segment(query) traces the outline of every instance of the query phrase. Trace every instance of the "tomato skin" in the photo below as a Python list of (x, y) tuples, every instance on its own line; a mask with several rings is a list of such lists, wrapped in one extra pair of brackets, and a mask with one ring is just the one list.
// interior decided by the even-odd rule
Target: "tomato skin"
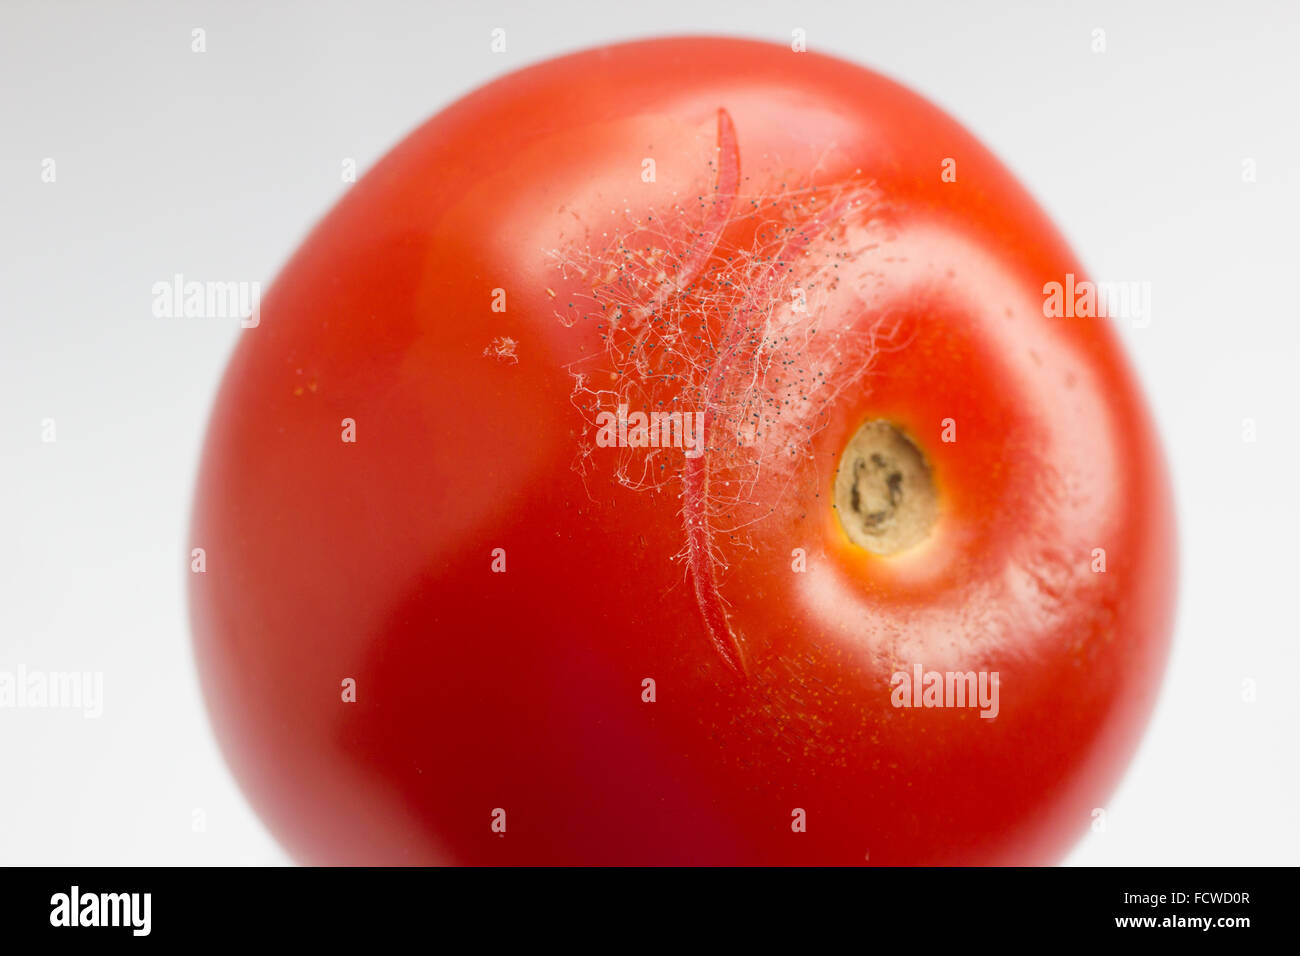
[[(1043, 317), (1043, 283), (1086, 274), (1052, 225), (1002, 166), (951, 119), (903, 88), (846, 62), (749, 41), (691, 38), (635, 43), (567, 56), (506, 77), (449, 106), (396, 147), (312, 232), (265, 297), (260, 327), (244, 332), (216, 401), (201, 468), (190, 545), (207, 551), (207, 572), (191, 576), (192, 624), (204, 693), (224, 752), (260, 816), (303, 863), (568, 863), (907, 864), (1044, 863), (1058, 860), (1104, 805), (1146, 722), (1167, 654), (1177, 573), (1172, 497), (1151, 417), (1107, 319)], [(692, 252), (731, 171), (740, 181), (718, 248), (752, 249), (764, 219), (741, 216), (745, 201), (828, 184), (867, 201), (807, 245), (853, 280), (817, 286), (818, 341), (878, 344), (776, 352), (813, 385), (808, 410), (779, 402), (755, 444), (766, 466), (746, 470), (747, 451), (707, 451), (715, 488), (742, 477), (735, 501), (708, 511), (718, 594), (745, 670), (740, 674), (715, 647), (694, 584), (707, 558), (689, 552), (680, 457), (653, 488), (628, 489), (615, 476), (616, 449), (579, 453), (590, 427), (575, 399), (575, 367), (618, 389), (636, 370), (611, 358), (582, 268), (616, 266), (610, 238), (685, 199), (695, 207), (654, 227), (661, 242)], [(839, 451), (865, 419), (890, 419), (918, 442), (934, 470), (943, 512), (928, 541), (905, 554), (880, 559), (849, 543), (828, 503)], [(912, 667), (1000, 673), (998, 717), (966, 708), (894, 708), (890, 675)], [(733, 388), (751, 357), (685, 345), (699, 394)], [(715, 254), (690, 292), (701, 304), (736, 305), (735, 277)], [(862, 374), (835, 396), (815, 383), (852, 365)], [(706, 339), (724, 341), (734, 319), (706, 314)], [(947, 157), (957, 158), (957, 182), (940, 179)], [(340, 440), (343, 419), (356, 422), (356, 443)], [(340, 700), (346, 678), (356, 680), (356, 702)], [(507, 833), (492, 831), (494, 810), (506, 811)], [(505, 549), (506, 573), (491, 570), (495, 548)], [(806, 833), (791, 830), (794, 810), (806, 811)], [(644, 158), (656, 159), (656, 181), (643, 181)], [(787, 398), (766, 376), (762, 398)], [(747, 524), (729, 535), (722, 511)]]

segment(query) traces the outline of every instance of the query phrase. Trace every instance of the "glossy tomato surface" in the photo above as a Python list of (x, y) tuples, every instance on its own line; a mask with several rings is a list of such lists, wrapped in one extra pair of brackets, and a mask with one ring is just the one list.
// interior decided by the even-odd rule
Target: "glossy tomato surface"
[[(206, 551), (206, 571), (192, 575), (192, 623), (204, 691), (223, 750), (255, 808), (297, 860), (313, 863), (1040, 863), (1057, 861), (1104, 807), (1149, 713), (1167, 652), (1176, 578), (1170, 490), (1150, 415), (1107, 318), (1044, 315), (1045, 285), (1086, 276), (1057, 230), (994, 157), (946, 115), (897, 84), (843, 61), (756, 42), (694, 38), (632, 43), (567, 56), (505, 77), (446, 108), (392, 151), (311, 233), (263, 300), (260, 325), (244, 331), (216, 401), (202, 463), (190, 544)], [(847, 445), (867, 423), (884, 422), (919, 454), (935, 511), (906, 548), (877, 554), (848, 535), (846, 521), (892, 521), (898, 482), (882, 471), (884, 510), (847, 516), (835, 482)], [(901, 695), (898, 675), (983, 674), (998, 698), (981, 706)], [(656, 447), (637, 447), (635, 412), (693, 415)]]

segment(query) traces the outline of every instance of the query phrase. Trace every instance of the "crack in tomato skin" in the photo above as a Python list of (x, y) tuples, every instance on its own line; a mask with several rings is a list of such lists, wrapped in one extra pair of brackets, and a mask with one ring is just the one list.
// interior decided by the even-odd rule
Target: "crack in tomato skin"
[[(574, 385), (570, 400), (591, 424), (600, 425), (602, 414), (634, 406), (652, 412), (677, 403), (696, 406), (701, 426), (702, 446), (670, 474), (658, 448), (643, 458), (639, 475), (619, 465), (614, 479), (626, 488), (641, 489), (678, 481), (683, 546), (674, 558), (682, 561), (709, 640), (732, 672), (747, 678), (744, 638), (733, 624), (721, 586), (727, 563), (718, 536), (735, 532), (758, 516), (729, 529), (718, 527), (722, 516), (737, 517), (737, 508), (762, 504), (749, 496), (760, 475), (789, 474), (816, 428), (814, 418), (864, 373), (874, 354), (876, 331), (832, 324), (828, 339), (819, 338), (822, 313), (807, 306), (810, 294), (834, 295), (841, 281), (862, 281), (864, 274), (848, 275), (859, 254), (877, 243), (831, 245), (815, 258), (810, 246), (853, 211), (870, 214), (882, 208), (875, 185), (850, 179), (818, 185), (768, 171), (769, 187), (743, 196), (738, 137), (728, 110), (717, 109), (711, 188), (698, 194), (699, 221), (679, 204), (666, 216), (656, 212), (631, 224), (630, 232), (593, 246), (558, 248), (552, 252), (563, 282), (570, 267), (590, 291), (572, 292), (567, 312), (554, 313), (566, 329), (583, 317), (592, 321), (612, 366), (602, 370), (583, 358), (568, 366)], [(594, 445), (580, 441), (573, 468), (586, 481)], [(795, 298), (790, 316), (781, 311), (788, 290)], [(722, 439), (708, 439), (720, 427)]]
[[(739, 304), (732, 308), (718, 356), (708, 374), (702, 396), (705, 450), (699, 457), (686, 459), (683, 470), (683, 523), (687, 540), (686, 557), (694, 582), (694, 593), (712, 642), (727, 664), (744, 678), (748, 676), (741, 635), (733, 628), (719, 585), (718, 562), (714, 552), (714, 532), (708, 511), (711, 466), (707, 440), (726, 385), (734, 376), (754, 373), (763, 336), (753, 320), (761, 314), (763, 303), (771, 300), (774, 286), (781, 280), (783, 267), (788, 272), (795, 256), (861, 200), (852, 190), (825, 211), (811, 216), (787, 239), (760, 274), (752, 279)], [(717, 192), (727, 198), (724, 217), (729, 217), (739, 176), (739, 151), (730, 117), (723, 108), (719, 110), (719, 163)], [(695, 277), (716, 248), (727, 221), (718, 219), (721, 206), (716, 204), (709, 228), (705, 232), (710, 251), (702, 257), (703, 240), (690, 259)]]
[[(703, 418), (704, 451), (699, 457), (686, 459), (683, 472), (683, 520), (687, 541), (687, 561), (693, 577), (695, 597), (712, 642), (728, 665), (743, 676), (746, 672), (740, 637), (731, 626), (718, 585), (717, 562), (712, 550), (713, 533), (707, 512), (709, 475), (707, 438), (713, 417), (714, 393), (718, 386), (717, 369), (725, 370), (725, 362), (715, 364), (704, 400)], [(726, 109), (718, 109), (718, 168), (713, 211), (698, 243), (687, 261), (685, 286), (696, 278), (713, 255), (731, 214), (740, 182), (739, 151), (733, 122)], [(729, 337), (735, 333), (734, 322)]]

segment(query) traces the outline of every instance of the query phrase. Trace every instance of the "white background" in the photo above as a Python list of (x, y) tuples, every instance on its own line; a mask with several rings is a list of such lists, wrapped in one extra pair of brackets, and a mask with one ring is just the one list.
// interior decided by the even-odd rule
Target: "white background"
[[(1110, 805), (1107, 832), (1090, 834), (1068, 858), (1074, 864), (1300, 864), (1300, 722), (1297, 551), (1298, 271), (1300, 6), (1292, 3), (1022, 3), (725, 2), (549, 3), (329, 3), (2, 3), (0, 30), (0, 669), (104, 671), (105, 715), (96, 722), (74, 712), (0, 709), (0, 864), (284, 863), (287, 859), (248, 808), (218, 754), (198, 696), (183, 597), (189, 545), (185, 537), (200, 441), (218, 378), (239, 332), (236, 321), (152, 318), (151, 284), (172, 277), (269, 282), (312, 223), (345, 191), (340, 164), (351, 156), (363, 171), (423, 119), (480, 83), (557, 53), (635, 36), (708, 32), (789, 41), (793, 28), (807, 30), (809, 49), (848, 57), (901, 80), (953, 113), (1008, 163), (1055, 218), (1098, 279), (1151, 282), (1153, 324), (1123, 330), (1161, 423), (1176, 480), (1183, 549), (1181, 604), (1171, 667), (1143, 747)], [(492, 28), (507, 30), (507, 53), (488, 51)], [(206, 29), (207, 53), (190, 52), (193, 28)], [(44, 418), (56, 420), (57, 442), (40, 441)], [(56, 160), (56, 183), (41, 182), (43, 159)], [(1105, 29), (1106, 52), (1091, 52), (1094, 28)], [(1256, 161), (1257, 182), (1243, 182), (1243, 160)], [(1243, 442), (1245, 418), (1256, 421), (1257, 441)], [(1243, 701), (1243, 681), (1256, 681), (1257, 700)], [(196, 809), (206, 814), (206, 832), (192, 829)]]

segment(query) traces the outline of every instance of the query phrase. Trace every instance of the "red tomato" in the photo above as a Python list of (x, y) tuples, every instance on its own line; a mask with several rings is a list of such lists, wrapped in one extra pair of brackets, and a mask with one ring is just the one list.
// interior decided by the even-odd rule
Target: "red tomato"
[(935, 107), (880, 76), (838, 60), (749, 41), (676, 38), (573, 54), (508, 76), (448, 107), (395, 148), (313, 231), (268, 294), (259, 327), (244, 332), (216, 402), (199, 480), (191, 546), (206, 549), (206, 572), (192, 576), (192, 616), (203, 687), (223, 749), (258, 812), (296, 858), (309, 863), (1040, 863), (1058, 860), (1104, 805), (1148, 717), (1167, 651), (1176, 578), (1172, 500), (1151, 417), (1107, 319), (1044, 316), (1045, 284), (1084, 281), (1081, 266), (1039, 208), (988, 151)]

